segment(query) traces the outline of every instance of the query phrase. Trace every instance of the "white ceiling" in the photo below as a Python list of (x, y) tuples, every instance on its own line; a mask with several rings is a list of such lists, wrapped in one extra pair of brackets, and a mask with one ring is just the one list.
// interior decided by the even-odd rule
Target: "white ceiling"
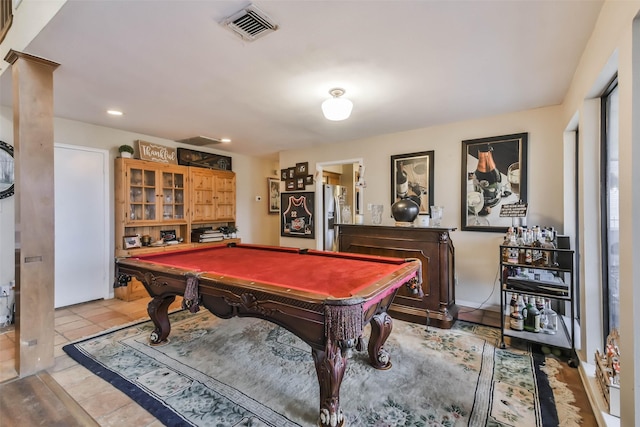
[[(214, 138), (230, 137), (233, 143), (211, 147), (245, 155), (266, 155), (289, 149), (349, 140), (562, 103), (603, 1), (599, 0), (500, 0), (292, 1), (268, 0), (253, 2), (278, 24), (280, 29), (253, 42), (245, 42), (219, 23), (250, 3), (244, 0), (198, 1), (177, 0), (165, 1), (122, 0), (118, 1), (69, 1), (24, 51), (62, 64), (54, 73), (54, 112), (56, 116), (173, 140), (202, 135)], [(342, 87), (355, 105), (350, 120), (332, 123), (322, 117), (320, 105), (332, 87)], [(10, 73), (2, 74), (2, 105), (11, 105)], [(118, 118), (105, 115), (106, 108), (122, 109), (126, 115)]]

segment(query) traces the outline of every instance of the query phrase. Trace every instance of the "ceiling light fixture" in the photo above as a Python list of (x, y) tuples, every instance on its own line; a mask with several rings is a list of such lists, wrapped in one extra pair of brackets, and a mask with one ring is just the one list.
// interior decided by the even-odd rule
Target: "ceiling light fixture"
[(107, 113), (110, 115), (117, 116), (121, 116), (124, 114), (120, 111), (116, 110), (107, 110)]
[(339, 121), (347, 119), (350, 115), (354, 104), (348, 99), (342, 97), (346, 90), (339, 88), (335, 88), (328, 91), (332, 96), (332, 98), (325, 100), (322, 104), (322, 110), (326, 119), (333, 121)]

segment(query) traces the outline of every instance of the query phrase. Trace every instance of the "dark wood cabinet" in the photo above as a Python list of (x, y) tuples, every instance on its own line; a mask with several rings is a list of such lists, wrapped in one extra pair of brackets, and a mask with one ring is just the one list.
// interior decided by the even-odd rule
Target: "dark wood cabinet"
[(419, 258), (422, 263), (422, 286), (424, 297), (417, 297), (402, 288), (395, 298), (389, 310), (390, 315), (395, 318), (412, 322), (426, 324), (428, 317), (430, 325), (449, 329), (457, 316), (457, 308), (455, 304), (455, 251), (450, 234), (456, 228), (375, 226), (363, 225), (337, 225), (338, 251), (345, 252), (405, 258)]

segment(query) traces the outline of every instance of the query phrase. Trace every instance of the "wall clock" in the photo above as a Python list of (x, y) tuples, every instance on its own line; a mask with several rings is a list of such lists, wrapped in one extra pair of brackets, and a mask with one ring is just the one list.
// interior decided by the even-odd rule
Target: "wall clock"
[(14, 194), (14, 150), (12, 146), (0, 140), (0, 199), (7, 198)]

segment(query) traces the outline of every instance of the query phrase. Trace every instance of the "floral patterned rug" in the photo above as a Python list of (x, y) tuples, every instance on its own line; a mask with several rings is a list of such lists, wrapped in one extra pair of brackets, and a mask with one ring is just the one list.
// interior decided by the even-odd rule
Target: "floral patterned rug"
[[(167, 426), (225, 426), (280, 427), (317, 425), (319, 391), (310, 349), (305, 343), (281, 327), (259, 319), (237, 318), (221, 320), (204, 310), (195, 315), (185, 312), (171, 314), (172, 330), (168, 344), (152, 347), (147, 343), (153, 324), (145, 322), (65, 346), (64, 350), (77, 361), (130, 396)], [(544, 358), (529, 351), (510, 348), (503, 350), (498, 347), (499, 330), (458, 321), (450, 331), (394, 320), (393, 330), (385, 346), (390, 351), (393, 367), (386, 371), (375, 370), (368, 363), (367, 353), (354, 351), (350, 356), (340, 395), (347, 426), (533, 426), (561, 425), (553, 397), (556, 384), (550, 384), (543, 370)]]

